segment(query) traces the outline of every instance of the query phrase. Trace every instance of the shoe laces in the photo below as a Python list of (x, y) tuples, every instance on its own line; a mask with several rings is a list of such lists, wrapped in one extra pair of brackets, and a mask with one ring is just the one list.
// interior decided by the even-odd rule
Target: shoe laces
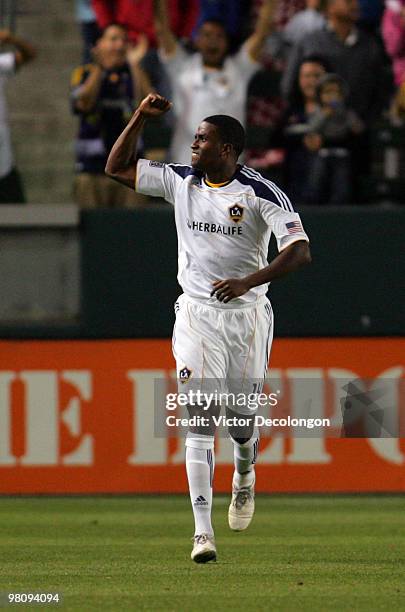
[(252, 496), (249, 490), (247, 489), (242, 489), (237, 492), (234, 504), (238, 510), (242, 508), (246, 503), (246, 502), (251, 500)]

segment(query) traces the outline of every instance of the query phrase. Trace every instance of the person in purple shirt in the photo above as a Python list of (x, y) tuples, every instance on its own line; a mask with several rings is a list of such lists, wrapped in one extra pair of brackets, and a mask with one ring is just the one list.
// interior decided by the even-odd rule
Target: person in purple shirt
[(79, 127), (76, 143), (76, 176), (74, 189), (76, 202), (83, 207), (103, 207), (128, 206), (142, 202), (144, 198), (123, 189), (121, 185), (107, 180), (104, 174), (106, 161), (113, 144), (126, 125), (138, 101), (152, 89), (149, 80), (138, 64), (147, 48), (143, 40), (137, 47), (129, 48), (125, 27), (117, 24), (112, 24), (106, 28), (93, 50), (94, 62), (80, 66), (73, 71), (71, 82), (71, 98), (72, 110), (79, 118)]

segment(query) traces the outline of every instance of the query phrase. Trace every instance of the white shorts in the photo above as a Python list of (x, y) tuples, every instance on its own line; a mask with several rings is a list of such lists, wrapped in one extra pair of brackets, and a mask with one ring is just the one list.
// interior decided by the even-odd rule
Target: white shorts
[[(176, 360), (179, 392), (187, 392), (191, 389), (209, 392), (214, 391), (237, 394), (260, 393), (266, 376), (273, 336), (273, 312), (269, 301), (266, 296), (261, 297), (253, 304), (231, 309), (231, 303), (224, 308), (204, 304), (183, 294), (179, 298), (175, 304), (176, 320), (173, 333), (173, 353)], [(241, 408), (234, 410), (246, 415), (252, 411)]]

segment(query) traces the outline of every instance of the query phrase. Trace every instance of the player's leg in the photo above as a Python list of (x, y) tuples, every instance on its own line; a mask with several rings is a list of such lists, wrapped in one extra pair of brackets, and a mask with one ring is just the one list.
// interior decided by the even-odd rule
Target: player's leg
[[(173, 352), (176, 360), (179, 392), (183, 393), (212, 391), (212, 385), (217, 377), (225, 376), (225, 362), (214, 333), (216, 324), (212, 310), (191, 302), (185, 296), (181, 296), (176, 304), (176, 322), (173, 335)], [(216, 552), (213, 527), (211, 521), (212, 499), (212, 487), (214, 471), (214, 438), (215, 428), (212, 422), (212, 414), (218, 414), (218, 409), (214, 405), (207, 411), (204, 403), (197, 405), (189, 405), (187, 409), (190, 417), (199, 416), (209, 420), (190, 428), (186, 440), (186, 466), (191, 502), (195, 521), (194, 546), (191, 557), (195, 562), (206, 562), (216, 558)]]
[[(229, 428), (229, 433), (232, 440), (234, 451), (234, 472), (232, 482), (232, 497), (228, 512), (228, 519), (230, 528), (236, 531), (242, 531), (248, 527), (253, 517), (255, 506), (254, 500), (255, 480), (256, 480), (254, 467), (257, 455), (259, 440), (259, 433), (256, 427), (254, 427), (254, 415), (247, 418), (244, 414), (243, 419), (251, 419), (251, 426), (246, 428), (239, 426)], [(242, 415), (228, 408), (227, 413), (228, 418), (236, 418), (240, 419)]]
[[(251, 413), (247, 414), (234, 407), (226, 407), (227, 418), (233, 422), (238, 423), (227, 428), (232, 441), (234, 450), (234, 467), (233, 484), (235, 488), (239, 489), (245, 487), (249, 487), (254, 484), (255, 478), (254, 466), (257, 456), (259, 437), (259, 433), (258, 428), (254, 426), (255, 415)], [(241, 418), (249, 424), (245, 425), (239, 424)]]
[(212, 487), (214, 471), (214, 436), (200, 435), (189, 432), (186, 441), (186, 468), (189, 486), (190, 498), (192, 506), (195, 524), (193, 549), (191, 555), (192, 560), (201, 563), (216, 559), (216, 550), (211, 517), (213, 491)]
[(230, 388), (232, 392), (246, 397), (246, 403), (227, 409), (228, 416), (238, 415), (248, 421), (248, 425), (228, 428), (234, 448), (234, 471), (232, 483), (232, 498), (228, 514), (229, 524), (232, 529), (238, 531), (246, 529), (252, 520), (254, 512), (255, 465), (258, 453), (259, 439), (259, 433), (258, 428), (254, 426), (254, 418), (257, 408), (253, 400), (253, 408), (247, 401), (250, 395), (254, 401), (255, 394), (260, 393), (266, 376), (273, 335), (273, 314), (270, 303), (267, 299), (251, 309), (243, 309), (235, 315), (238, 320), (234, 321), (232, 327), (238, 330), (238, 337), (232, 339), (233, 349), (229, 366)]
[[(194, 417), (203, 416), (204, 420), (203, 424), (190, 425), (186, 440), (186, 468), (189, 486), (190, 498), (193, 510), (195, 525), (193, 550), (191, 556), (192, 560), (201, 563), (216, 559), (216, 550), (214, 538), (214, 533), (211, 520), (211, 515), (213, 496), (213, 480), (215, 464), (214, 445), (215, 425), (211, 417), (219, 415), (220, 408), (212, 404), (206, 411), (204, 402), (201, 407), (189, 405), (187, 408), (190, 420)], [(203, 409), (204, 414), (200, 415)]]

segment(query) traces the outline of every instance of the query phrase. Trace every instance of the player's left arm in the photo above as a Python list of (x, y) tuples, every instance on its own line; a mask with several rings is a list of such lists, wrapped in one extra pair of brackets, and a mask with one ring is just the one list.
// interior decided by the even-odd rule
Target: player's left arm
[(232, 278), (213, 282), (214, 287), (211, 293), (211, 296), (215, 295), (219, 301), (226, 303), (233, 299), (241, 296), (253, 288), (272, 281), (298, 269), (312, 261), (309, 245), (306, 240), (298, 240), (283, 249), (273, 260), (268, 266), (252, 274), (240, 279)]
[(270, 32), (273, 26), (273, 18), (276, 6), (277, 0), (263, 0), (253, 33), (251, 35), (245, 42), (244, 46), (250, 57), (253, 61), (258, 62), (260, 59), (266, 39)]

